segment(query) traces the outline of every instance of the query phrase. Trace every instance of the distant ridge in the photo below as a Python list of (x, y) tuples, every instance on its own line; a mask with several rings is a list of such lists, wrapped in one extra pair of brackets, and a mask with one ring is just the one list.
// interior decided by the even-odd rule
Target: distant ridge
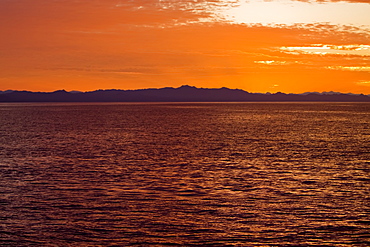
[(219, 88), (198, 88), (191, 86), (185, 85), (178, 88), (174, 88), (170, 87), (155, 89), (123, 90), (99, 90), (88, 92), (80, 92), (76, 91), (68, 92), (64, 90), (60, 90), (53, 92), (41, 92), (19, 91), (8, 90), (6, 91), (0, 91), (0, 102), (370, 102), (370, 96), (361, 94), (347, 94), (332, 92), (327, 92), (321, 93), (313, 92), (301, 94), (287, 94), (279, 92), (274, 94), (250, 93), (239, 89)]

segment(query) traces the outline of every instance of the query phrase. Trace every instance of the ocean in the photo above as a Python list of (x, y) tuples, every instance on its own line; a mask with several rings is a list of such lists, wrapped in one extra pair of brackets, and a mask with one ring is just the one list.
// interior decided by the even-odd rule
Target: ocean
[(1, 103), (0, 108), (0, 246), (260, 246), (370, 246), (370, 201), (370, 103)]

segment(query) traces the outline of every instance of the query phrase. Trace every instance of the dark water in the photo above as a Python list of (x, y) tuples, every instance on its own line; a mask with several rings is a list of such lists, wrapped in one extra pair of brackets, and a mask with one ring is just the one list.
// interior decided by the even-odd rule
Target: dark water
[(0, 104), (0, 246), (162, 246), (166, 245), (201, 246), (369, 246), (370, 140), (370, 104), (332, 103), (277, 103), (205, 104)]

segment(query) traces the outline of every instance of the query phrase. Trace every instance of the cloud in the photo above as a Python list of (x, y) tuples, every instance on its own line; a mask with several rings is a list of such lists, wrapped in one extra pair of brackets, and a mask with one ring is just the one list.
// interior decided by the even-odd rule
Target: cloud
[(255, 61), (253, 62), (257, 64), (272, 65), (285, 65), (289, 62), (285, 61), (279, 61), (269, 60), (267, 61)]
[(369, 0), (294, 0), (292, 1), (308, 2), (316, 2), (321, 3), (336, 2), (340, 2), (357, 3), (368, 3), (368, 4), (370, 3)]
[(152, 24), (197, 21), (202, 18), (211, 18), (213, 13), (218, 9), (232, 6), (238, 2), (230, 0), (134, 0), (127, 0), (123, 1), (111, 0), (106, 0), (102, 1), (96, 0), (87, 1), (73, 0), (56, 1), (44, 0), (19, 0), (13, 1), (5, 0), (0, 2), (0, 11), (1, 17), (8, 25), (16, 23), (19, 25), (36, 26), (40, 25), (55, 26), (62, 28), (72, 23), (79, 27), (87, 27), (92, 26), (96, 27), (120, 24)]
[(296, 47), (281, 47), (281, 50), (285, 52), (292, 53), (301, 53), (314, 54), (325, 55), (329, 54), (344, 55), (370, 56), (370, 45), (358, 45), (356, 44), (346, 45), (314, 44), (310, 46)]
[(370, 81), (358, 81), (357, 84), (365, 86), (370, 86)]
[(358, 66), (354, 67), (346, 66), (329, 66), (328, 69), (337, 70), (351, 71), (366, 72), (370, 72), (370, 66)]

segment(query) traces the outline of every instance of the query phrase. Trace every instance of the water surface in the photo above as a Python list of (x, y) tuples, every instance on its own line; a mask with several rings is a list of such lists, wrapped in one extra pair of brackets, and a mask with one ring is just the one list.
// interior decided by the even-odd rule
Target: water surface
[(200, 103), (112, 104), (36, 103), (32, 104), (0, 104), (0, 245), (13, 246), (208, 246), (369, 246), (369, 235), (370, 103)]

